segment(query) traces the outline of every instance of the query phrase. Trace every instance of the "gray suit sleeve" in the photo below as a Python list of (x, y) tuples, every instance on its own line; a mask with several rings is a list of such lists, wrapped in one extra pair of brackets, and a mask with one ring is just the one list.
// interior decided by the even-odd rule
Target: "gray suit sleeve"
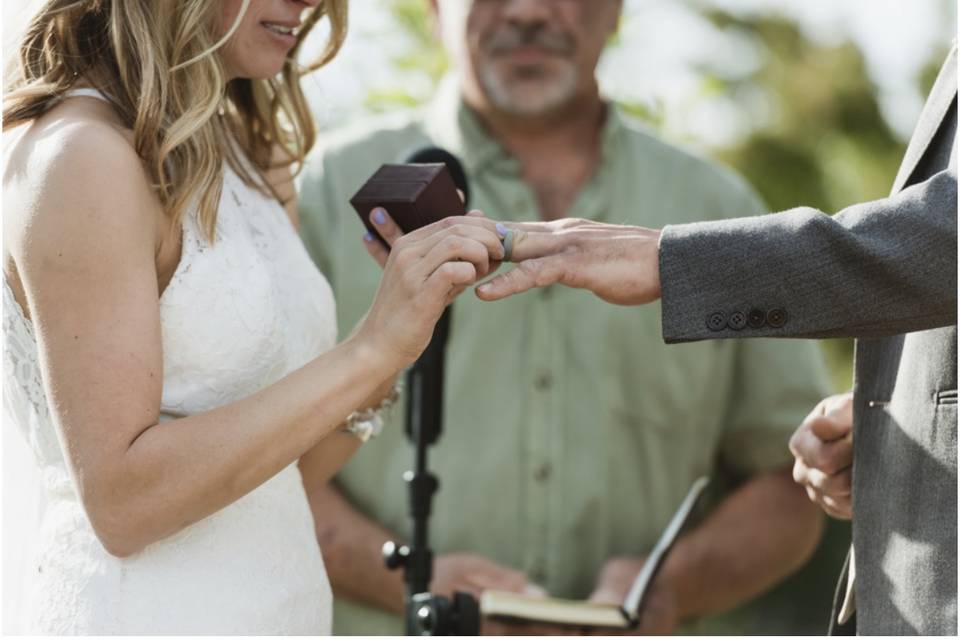
[(954, 168), (939, 173), (888, 198), (849, 207), (834, 216), (806, 207), (758, 217), (668, 226), (663, 231), (660, 247), (663, 338), (669, 343), (718, 338), (769, 337), (823, 338), (828, 337), (879, 337), (957, 324), (957, 180)]

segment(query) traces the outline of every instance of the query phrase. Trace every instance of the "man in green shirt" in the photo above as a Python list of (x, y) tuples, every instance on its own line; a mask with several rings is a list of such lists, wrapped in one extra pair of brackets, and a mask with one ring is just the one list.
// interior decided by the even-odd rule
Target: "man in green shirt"
[[(771, 587), (804, 563), (820, 539), (822, 518), (790, 476), (789, 436), (827, 390), (817, 347), (806, 342), (728, 341), (665, 347), (660, 339), (659, 310), (654, 307), (614, 307), (579, 290), (550, 288), (489, 306), (469, 294), (456, 300), (446, 365), (445, 432), (431, 455), (431, 467), (441, 480), (431, 523), (431, 541), (437, 553), (433, 589), (441, 593), (495, 588), (619, 602), (662, 529), (696, 477), (707, 473), (729, 481), (712, 510), (679, 541), (655, 585), (642, 630), (668, 634), (684, 621), (733, 608)], [(472, 205), (502, 219), (537, 220), (576, 217), (654, 227), (697, 220), (705, 211), (720, 219), (764, 212), (755, 194), (734, 174), (639, 130), (600, 96), (594, 74), (598, 58), (620, 15), (619, 0), (440, 1), (435, 8), (460, 78), (447, 80), (432, 104), (420, 112), (356, 126), (327, 138), (303, 177), (301, 195), (302, 234), (310, 252), (334, 287), (342, 333), (354, 326), (374, 295), (381, 273), (360, 244), (363, 229), (347, 201), (380, 163), (399, 161), (415, 149), (432, 143), (461, 157), (471, 185)], [(335, 597), (334, 632), (354, 634), (400, 633), (403, 596), (401, 574), (385, 570), (379, 551), (384, 541), (409, 535), (404, 472), (412, 463), (398, 410), (379, 439), (365, 445), (325, 494), (312, 497), (328, 515), (317, 527)], [(486, 632), (518, 632), (486, 621)]]

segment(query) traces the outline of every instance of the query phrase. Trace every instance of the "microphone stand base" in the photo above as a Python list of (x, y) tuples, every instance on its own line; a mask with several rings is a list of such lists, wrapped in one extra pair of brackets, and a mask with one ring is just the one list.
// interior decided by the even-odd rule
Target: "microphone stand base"
[(472, 595), (457, 591), (452, 599), (427, 593), (414, 594), (407, 600), (406, 635), (413, 636), (477, 636), (480, 631), (480, 616), (478, 602)]

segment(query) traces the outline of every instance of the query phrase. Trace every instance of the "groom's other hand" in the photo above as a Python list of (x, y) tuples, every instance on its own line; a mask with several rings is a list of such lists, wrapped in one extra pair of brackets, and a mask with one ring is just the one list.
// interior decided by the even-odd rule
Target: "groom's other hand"
[(509, 223), (502, 226), (514, 234), (512, 260), (519, 264), (513, 269), (476, 288), (477, 297), (487, 301), (498, 300), (533, 288), (559, 284), (589, 290), (607, 302), (622, 305), (640, 305), (656, 300), (660, 295), (659, 262), (659, 231), (633, 226), (610, 225), (581, 219), (564, 219), (551, 222), (531, 223)]
[(789, 447), (795, 458), (793, 473), (794, 480), (805, 488), (810, 499), (819, 505), (829, 516), (850, 521), (852, 517), (851, 489), (853, 453), (853, 393), (846, 393), (825, 398), (819, 403), (798, 428), (790, 440)]

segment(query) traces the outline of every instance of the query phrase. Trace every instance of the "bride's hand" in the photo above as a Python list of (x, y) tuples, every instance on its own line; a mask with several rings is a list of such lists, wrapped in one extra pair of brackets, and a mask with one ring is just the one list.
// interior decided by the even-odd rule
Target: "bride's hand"
[(392, 248), (389, 252), (376, 237), (369, 234), (363, 240), (369, 253), (385, 269), (371, 308), (358, 328), (357, 334), (372, 345), (399, 369), (412, 363), (428, 345), (435, 324), (446, 306), (466, 288), (495, 271), (504, 256), (504, 251), (494, 223), (477, 212), (463, 216), (446, 218), (405, 235), (382, 208), (371, 212), (371, 221), (379, 233)]
[[(395, 240), (402, 236), (403, 232), (399, 228), (386, 210), (378, 207), (371, 211), (369, 218), (371, 222), (382, 236), (392, 245)], [(389, 250), (374, 234), (367, 232), (363, 237), (363, 242), (367, 252), (371, 255), (381, 268), (385, 267), (389, 254)], [(466, 213), (467, 217), (487, 218), (480, 210), (473, 210)], [(458, 189), (461, 200), (464, 200), (464, 193)], [(498, 261), (495, 268), (491, 269), (491, 273), (501, 266)], [(383, 214), (382, 218), (378, 216), (381, 212)]]

